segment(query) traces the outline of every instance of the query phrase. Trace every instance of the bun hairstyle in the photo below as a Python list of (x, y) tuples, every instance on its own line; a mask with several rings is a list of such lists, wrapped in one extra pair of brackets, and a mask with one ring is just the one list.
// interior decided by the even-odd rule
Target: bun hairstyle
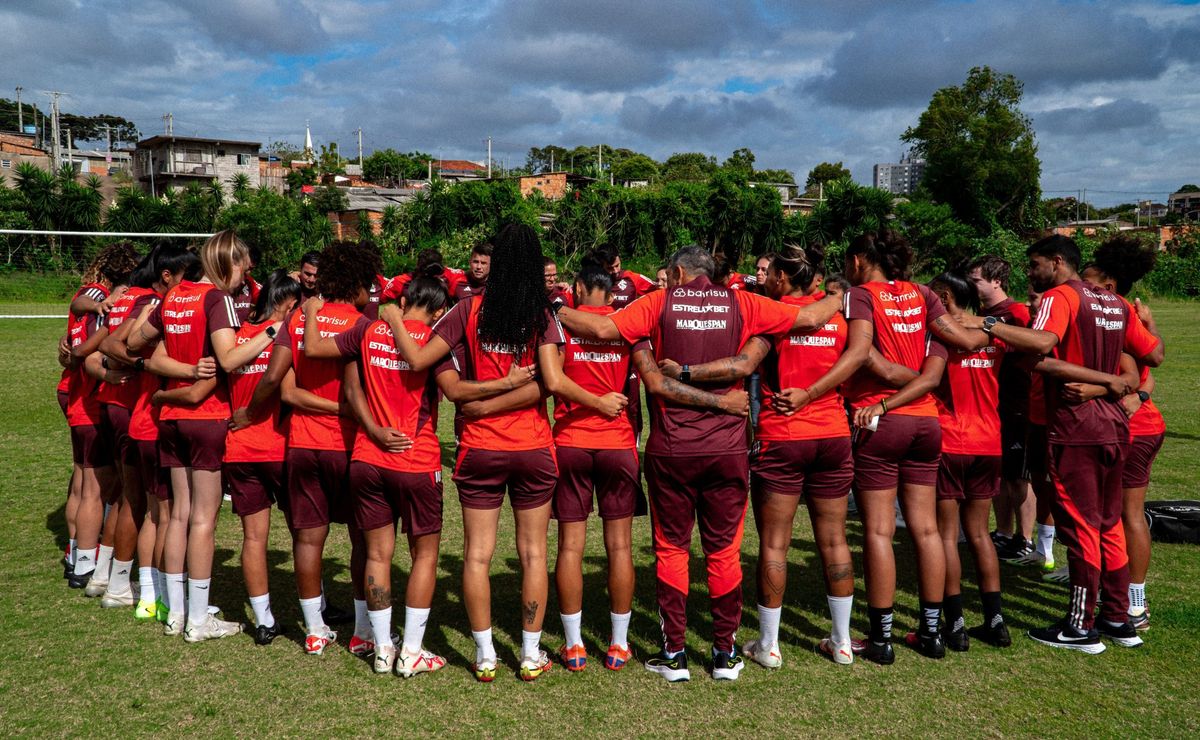
[(249, 317), (251, 323), (259, 324), (267, 320), (278, 306), (291, 300), (298, 302), (302, 296), (300, 284), (287, 272), (283, 270), (275, 270), (268, 276), (261, 289), (257, 300), (252, 308)]
[(235, 265), (244, 263), (250, 259), (250, 250), (233, 230), (226, 229), (215, 234), (204, 243), (200, 250), (200, 258), (205, 276), (221, 290), (231, 294), (237, 286), (231, 284)]
[(1135, 283), (1151, 271), (1156, 263), (1157, 252), (1131, 237), (1122, 235), (1109, 239), (1097, 248), (1093, 257), (1093, 266), (1107, 277), (1115, 282), (1116, 292), (1123, 296), (1129, 292)]
[(428, 248), (423, 250), (418, 254), (416, 266), (413, 272), (414, 277), (442, 277), (444, 270), (444, 260), (442, 254), (437, 250), (432, 248)]
[(908, 280), (910, 276), (910, 267), (913, 255), (910, 246), (900, 234), (892, 230), (885, 229), (878, 232), (870, 231), (863, 234), (851, 241), (846, 252), (846, 257), (862, 256), (871, 264), (879, 268), (889, 280)]
[(979, 303), (978, 294), (973, 283), (961, 274), (950, 270), (939, 275), (928, 283), (929, 289), (935, 293), (944, 291), (950, 294), (954, 299), (955, 304), (961, 309), (979, 310)]
[(449, 307), (450, 297), (439, 270), (438, 277), (422, 276), (417, 276), (406, 286), (403, 292), (403, 297), (408, 307), (424, 309), (432, 314)]
[(823, 273), (823, 265), (825, 257), (823, 248), (817, 245), (806, 247), (788, 243), (772, 258), (772, 268), (786, 276), (792, 287), (806, 291), (810, 289), (817, 276)]

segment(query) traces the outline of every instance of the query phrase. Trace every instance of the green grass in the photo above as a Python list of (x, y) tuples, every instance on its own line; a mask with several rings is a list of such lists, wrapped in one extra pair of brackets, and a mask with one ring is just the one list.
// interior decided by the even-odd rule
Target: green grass
[[(194, 646), (163, 637), (156, 627), (135, 623), (129, 610), (105, 610), (64, 586), (59, 563), (65, 530), (62, 511), (70, 458), (67, 434), (54, 400), (54, 344), (63, 327), (57, 321), (0, 321), (0, 512), (0, 618), (6, 644), (0, 667), (0, 726), (7, 735), (121, 735), (165, 731), (186, 735), (358, 735), (412, 731), (456, 735), (576, 734), (597, 735), (752, 735), (1093, 736), (1194, 737), (1200, 727), (1194, 680), (1200, 672), (1200, 549), (1157, 545), (1148, 586), (1154, 622), (1146, 647), (1090, 657), (1039, 648), (1019, 633), (1061, 615), (1066, 590), (1043, 583), (1029, 571), (1004, 567), (1006, 609), (1017, 642), (1004, 652), (976, 643), (969, 653), (931, 662), (903, 648), (889, 669), (862, 662), (842, 669), (816, 657), (811, 648), (828, 628), (820, 571), (806, 518), (797, 517), (782, 632), (786, 665), (774, 673), (749, 665), (735, 684), (713, 682), (700, 664), (689, 684), (669, 686), (634, 663), (616, 675), (601, 668), (608, 618), (599, 527), (593, 520), (585, 565), (585, 637), (592, 660), (585, 674), (569, 674), (560, 666), (534, 685), (521, 683), (514, 675), (519, 640), (519, 581), (511, 517), (505, 514), (493, 574), (495, 631), (504, 668), (493, 685), (477, 685), (467, 668), (474, 651), (460, 598), (461, 524), (453, 484), (446, 485), (446, 526), (436, 599), (426, 644), (449, 658), (446, 670), (409, 681), (378, 676), (344, 649), (350, 632), (340, 635), (341, 648), (315, 659), (303, 654), (287, 533), (276, 515), (270, 560), (274, 611), (290, 632), (270, 647), (256, 647), (247, 635)], [(1170, 344), (1156, 394), (1171, 427), (1155, 472), (1151, 498), (1193, 498), (1200, 473), (1200, 340), (1194, 304), (1162, 302), (1154, 307)], [(226, 506), (218, 528), (214, 599), (231, 618), (250, 620), (238, 564), (239, 523)], [(639, 657), (655, 650), (658, 636), (648, 521), (634, 525), (638, 586), (631, 637)], [(701, 561), (695, 559), (688, 647), (693, 656), (707, 655), (709, 626)], [(334, 532), (327, 552), (326, 571), (333, 602), (349, 606), (348, 545), (344, 532)], [(901, 634), (916, 623), (912, 549), (900, 535), (897, 629)], [(750, 522), (743, 550), (747, 603), (740, 639), (755, 632), (753, 575), (758, 543)], [(553, 649), (562, 641), (552, 595), (544, 644)], [(861, 596), (861, 527), (849, 526)], [(402, 595), (408, 557), (397, 553), (394, 592)], [(977, 592), (966, 586), (969, 624), (980, 620)], [(0, 303), (0, 314), (62, 311), (61, 304), (32, 311)], [(862, 600), (855, 610), (855, 631), (866, 628)]]

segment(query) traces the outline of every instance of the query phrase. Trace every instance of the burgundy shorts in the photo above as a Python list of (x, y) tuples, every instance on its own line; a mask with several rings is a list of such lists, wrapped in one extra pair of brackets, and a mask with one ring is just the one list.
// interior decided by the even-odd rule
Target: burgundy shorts
[(64, 416), (66, 416), (69, 403), (69, 393), (66, 391), (58, 390), (56, 395), (60, 409)]
[(753, 489), (757, 492), (801, 496), (822, 499), (834, 499), (848, 496), (854, 477), (854, 465), (850, 436), (805, 440), (763, 440), (758, 443), (750, 463)]
[(290, 529), (304, 529), (321, 527), (332, 523), (350, 523), (351, 507), (348, 483), (349, 452), (338, 450), (321, 450), (290, 448), (287, 453), (287, 495), (288, 503), (285, 509)]
[(584, 522), (593, 510), (593, 492), (598, 505), (600, 518), (605, 520), (631, 517), (646, 508), (637, 506), (642, 496), (637, 449), (609, 449), (597, 450), (563, 446), (557, 446), (556, 453), (559, 469), (559, 478), (553, 494), (553, 516), (561, 522)]
[(897, 488), (901, 484), (931, 486), (936, 484), (941, 453), (941, 430), (937, 417), (888, 414), (879, 419), (877, 432), (857, 429), (854, 440), (854, 483), (857, 491), (871, 491)]
[(189, 468), (207, 471), (221, 471), (228, 426), (227, 420), (210, 419), (159, 420), (159, 448), (160, 464), (166, 468)]
[(1147, 487), (1150, 482), (1152, 466), (1164, 442), (1165, 434), (1145, 436), (1134, 436), (1127, 454), (1122, 476), (1122, 485), (1123, 489), (1142, 488)]
[(284, 494), (286, 479), (282, 460), (268, 462), (225, 462), (223, 469), (223, 475), (225, 486), (231, 497), (233, 512), (239, 516), (248, 516), (269, 508), (273, 503), (287, 505)]
[(1045, 425), (1030, 423), (1028, 429), (1026, 448), (1026, 459), (1027, 477), (1033, 484), (1044, 484), (1050, 482), (1050, 477), (1048, 457), (1048, 440)]
[(530, 509), (540, 507), (552, 500), (558, 476), (558, 468), (553, 447), (519, 451), (497, 451), (460, 447), (453, 480), (457, 486), (461, 505), (466, 508), (486, 510), (500, 508), (507, 487), (513, 509)]
[(1004, 481), (1021, 481), (1028, 480), (1027, 444), (1029, 424), (1026, 417), (1020, 416), (1000, 416), (1001, 430), (1001, 453), (1002, 463), (1001, 476)]
[(401, 523), (403, 532), (415, 537), (441, 532), (443, 517), (443, 489), (440, 471), (420, 473), (403, 472), (352, 460), (349, 469), (350, 488), (352, 492), (355, 521), (361, 530), (371, 530), (395, 524), (398, 519)]
[(116, 459), (128, 465), (137, 465), (137, 455), (136, 450), (132, 448), (129, 432), (131, 413), (129, 409), (119, 405), (103, 403), (101, 409), (103, 422), (101, 426), (102, 433), (107, 434), (116, 454)]
[(159, 464), (158, 442), (153, 440), (130, 440), (137, 459), (134, 465), (138, 468), (143, 484), (147, 488), (147, 492), (160, 501), (166, 501), (170, 499), (170, 486), (168, 470)]
[(98, 468), (113, 465), (112, 449), (109, 443), (109, 438), (102, 434), (100, 427), (96, 425), (70, 426), (70, 433), (74, 463), (84, 468)]
[(943, 452), (938, 470), (936, 495), (938, 500), (989, 500), (998, 494), (1002, 469), (1002, 455), (972, 455)]

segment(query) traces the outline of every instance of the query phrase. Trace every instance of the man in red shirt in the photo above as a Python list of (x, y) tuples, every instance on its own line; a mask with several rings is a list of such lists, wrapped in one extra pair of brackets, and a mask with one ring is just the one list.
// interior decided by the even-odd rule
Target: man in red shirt
[[(1047, 376), (1045, 382), (1050, 471), (1057, 492), (1055, 516), (1059, 536), (1067, 546), (1072, 593), (1066, 618), (1052, 626), (1029, 631), (1030, 637), (1041, 644), (1096, 654), (1104, 651), (1101, 635), (1124, 647), (1135, 647), (1143, 643), (1127, 616), (1129, 571), (1124, 532), (1121, 522), (1122, 500), (1121, 479), (1129, 436), (1129, 422), (1117, 399), (1100, 398), (1073, 405), (1064, 401), (1062, 383)], [(1145, 365), (1158, 366), (1164, 357), (1162, 343), (1131, 317), (1126, 305), (1115, 294), (1085, 284), (1078, 276), (1080, 254), (1074, 240), (1056, 235), (1040, 240), (1028, 248), (1030, 285), (1043, 293), (1041, 308), (1030, 329), (1001, 323), (994, 317), (964, 317), (964, 324), (985, 330), (1015, 349), (1060, 360), (1098, 372), (1118, 374), (1123, 350)], [(1099, 588), (1105, 592), (1099, 621), (1094, 617)]]
[(659, 374), (655, 360), (672, 359), (684, 366), (679, 380), (690, 381), (690, 366), (737, 354), (749, 337), (821, 327), (840, 308), (840, 296), (832, 296), (805, 307), (788, 306), (744, 291), (734, 291), (712, 284), (714, 262), (709, 252), (692, 245), (675, 252), (668, 267), (669, 290), (652, 293), (609, 317), (563, 308), (558, 312), (564, 326), (576, 336), (635, 342), (651, 337), (654, 353), (639, 351), (634, 360), (652, 395), (650, 436), (647, 444), (645, 470), (650, 489), (657, 564), (658, 599), (665, 640), (663, 651), (645, 665), (671, 682), (690, 679), (684, 645), (689, 551), (693, 526), (699, 518), (701, 540), (706, 559), (714, 625), (713, 676), (719, 679), (736, 679), (743, 665), (733, 642), (742, 607), (740, 549), (748, 491), (748, 466), (745, 416), (748, 404), (740, 382), (706, 384), (711, 393), (683, 386), (672, 398), (658, 394), (680, 384)]
[(470, 257), (469, 268), (464, 279), (452, 288), (454, 298), (458, 301), (466, 300), (483, 292), (486, 287), (491, 268), (493, 245), (489, 243), (482, 243), (473, 248)]

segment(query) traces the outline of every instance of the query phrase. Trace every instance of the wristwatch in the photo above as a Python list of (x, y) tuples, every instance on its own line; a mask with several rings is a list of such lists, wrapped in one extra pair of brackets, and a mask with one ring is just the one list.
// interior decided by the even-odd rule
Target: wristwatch
[(1138, 389), (1136, 393), (1142, 403), (1145, 403), (1149, 401), (1151, 397), (1150, 393), (1144, 390)]
[(277, 332), (274, 326), (272, 325), (266, 328), (264, 332), (269, 338), (274, 339), (276, 336)]
[(691, 372), (690, 365), (684, 364), (682, 367), (680, 375), (680, 381), (685, 383), (689, 383), (691, 378)]
[(999, 319), (995, 316), (988, 316), (983, 319), (981, 330), (990, 335), (994, 326), (999, 323)]
[(139, 356), (134, 363), (134, 369), (140, 372), (144, 370), (145, 366), (145, 358)]

